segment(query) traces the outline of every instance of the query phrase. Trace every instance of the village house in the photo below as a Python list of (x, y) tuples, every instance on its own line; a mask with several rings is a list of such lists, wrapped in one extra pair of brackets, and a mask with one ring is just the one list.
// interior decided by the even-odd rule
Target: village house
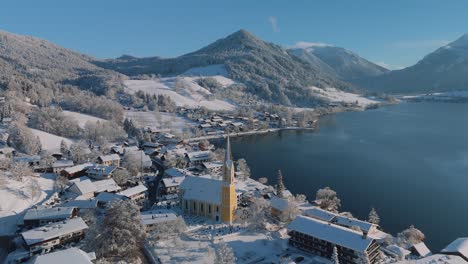
[(94, 197), (96, 191), (96, 187), (91, 180), (87, 179), (89, 180), (77, 181), (73, 182), (70, 187), (68, 187), (65, 191), (71, 194), (76, 197), (80, 197), (82, 199), (90, 199)]
[(176, 168), (170, 168), (164, 171), (164, 177), (170, 177), (168, 178), (174, 177), (178, 177), (185, 176), (186, 174), (182, 169)]
[(21, 233), (21, 236), (27, 248), (31, 254), (39, 254), (48, 252), (53, 249), (64, 245), (71, 242), (77, 242), (84, 238), (84, 232), (88, 227), (84, 221), (79, 217), (75, 218), (69, 219), (59, 223), (54, 223), (32, 229)]
[(317, 219), (305, 216), (297, 216), (288, 226), (288, 233), (290, 237), (289, 244), (302, 250), (330, 259), (333, 253), (333, 248), (336, 247), (338, 251), (340, 263), (347, 264), (353, 264), (357, 262), (357, 259), (367, 259), (369, 264), (373, 264), (378, 262), (379, 250), (379, 246), (373, 238), (368, 237), (365, 233), (357, 231)]
[(56, 264), (60, 263), (77, 264), (92, 264), (92, 261), (96, 259), (96, 256), (94, 252), (87, 253), (80, 249), (75, 247), (71, 247), (63, 250), (57, 251), (42, 255), (40, 255), (31, 260), (31, 264)]
[(210, 161), (208, 162), (203, 162), (202, 165), (203, 169), (209, 174), (214, 175), (220, 174), (222, 171), (223, 166), (223, 162), (219, 161)]
[(71, 160), (64, 159), (62, 160), (57, 160), (53, 162), (51, 168), (52, 166), (52, 172), (55, 174), (59, 175), (64, 169), (69, 168), (74, 166), (74, 162)]
[(210, 151), (196, 151), (192, 152), (189, 152), (185, 153), (185, 158), (186, 156), (187, 161), (190, 165), (191, 166), (199, 165), (203, 163), (203, 162), (207, 162), (211, 160), (213, 157), (213, 153)]
[(36, 227), (50, 223), (61, 221), (71, 218), (76, 217), (78, 212), (77, 208), (71, 207), (55, 207), (53, 208), (36, 208), (28, 209), (23, 217), (23, 221), (19, 223), (19, 226), (22, 226), (28, 229)]
[(124, 148), (121, 146), (114, 146), (111, 148), (111, 152), (113, 153), (121, 156), (124, 155)]
[(146, 197), (147, 189), (147, 187), (141, 184), (138, 185), (130, 188), (129, 188), (118, 193), (117, 194), (128, 198), (132, 200), (137, 201)]
[(111, 178), (110, 179), (106, 179), (92, 182), (94, 184), (96, 191), (94, 192), (98, 193), (103, 192), (109, 192), (111, 193), (116, 192), (121, 190), (121, 187)]
[(99, 165), (95, 165), (97, 166), (92, 166), (87, 168), (87, 175), (91, 178), (98, 180), (106, 179), (111, 177), (113, 172), (118, 168), (114, 166)]
[(107, 166), (112, 166), (119, 167), (120, 165), (120, 156), (117, 154), (110, 154), (108, 155), (103, 155), (98, 157), (97, 159), (97, 163)]
[(468, 238), (458, 238), (445, 247), (441, 252), (444, 254), (458, 256), (462, 258), (466, 261), (468, 262)]
[(85, 164), (81, 164), (66, 168), (61, 171), (61, 175), (68, 178), (69, 179), (80, 177), (86, 174), (86, 170), (90, 167), (95, 165), (92, 163), (83, 163)]
[(171, 210), (156, 210), (152, 211), (148, 211), (140, 213), (141, 222), (147, 232), (154, 230), (156, 227), (162, 224), (172, 222), (177, 220), (178, 218), (175, 212)]
[(30, 166), (37, 166), (40, 164), (41, 158), (39, 155), (27, 155), (18, 157), (20, 156), (13, 157), (13, 162), (16, 163), (20, 162), (21, 163), (26, 163)]
[(96, 196), (97, 206), (103, 208), (110, 202), (117, 200), (127, 200), (128, 198), (122, 195), (114, 193), (102, 192)]
[(227, 142), (226, 154), (223, 166), (223, 175), (222, 180), (202, 176), (198, 177), (192, 176), (187, 176), (180, 186), (181, 198), (180, 204), (184, 212), (188, 214), (203, 216), (210, 219), (227, 223), (232, 223), (233, 221), (235, 209), (237, 208), (237, 199), (234, 180), (234, 164), (232, 158), (230, 142), (228, 137)]
[(161, 182), (162, 184), (161, 188), (162, 192), (163, 195), (176, 194), (179, 192), (179, 188), (180, 184), (184, 181), (185, 177), (186, 176), (177, 176), (179, 177), (163, 178)]
[(16, 150), (14, 148), (8, 147), (2, 147), (4, 148), (0, 148), (0, 154), (2, 154), (6, 156), (7, 157), (12, 157), (16, 154)]

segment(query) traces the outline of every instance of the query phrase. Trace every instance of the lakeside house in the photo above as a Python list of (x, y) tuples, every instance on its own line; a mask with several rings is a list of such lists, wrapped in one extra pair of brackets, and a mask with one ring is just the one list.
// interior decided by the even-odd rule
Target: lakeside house
[(86, 170), (90, 167), (95, 165), (92, 163), (84, 163), (82, 164), (81, 164), (66, 168), (61, 171), (61, 175), (68, 178), (69, 179), (76, 178), (82, 176), (83, 176), (86, 174)]
[(289, 242), (290, 245), (305, 251), (330, 259), (332, 256), (334, 246), (338, 249), (340, 263), (348, 264), (352, 264), (356, 263), (357, 259), (367, 259), (370, 264), (378, 263), (379, 246), (375, 240), (363, 233), (328, 222), (305, 216), (300, 215), (288, 225), (288, 233), (290, 237)]
[(189, 152), (185, 153), (185, 158), (186, 156), (187, 162), (191, 165), (189, 166), (199, 165), (203, 163), (203, 162), (207, 162), (211, 160), (213, 156), (213, 153), (210, 151), (196, 151), (192, 152)]
[(21, 233), (21, 236), (27, 248), (31, 254), (39, 254), (48, 252), (53, 249), (64, 245), (71, 242), (77, 242), (84, 238), (84, 232), (88, 227), (81, 217), (66, 220), (62, 222), (49, 224), (44, 226), (35, 228)]
[(466, 261), (468, 262), (468, 237), (464, 237), (466, 238), (459, 238), (455, 240), (445, 247), (441, 252), (444, 254), (458, 256), (462, 258)]

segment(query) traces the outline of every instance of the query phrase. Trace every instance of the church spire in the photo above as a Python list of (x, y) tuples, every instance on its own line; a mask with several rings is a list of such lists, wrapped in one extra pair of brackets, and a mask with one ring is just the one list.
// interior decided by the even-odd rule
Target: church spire
[(232, 162), (232, 154), (231, 149), (230, 138), (228, 134), (227, 139), (225, 155), (225, 159), (224, 161), (225, 163)]
[(234, 163), (232, 159), (231, 147), (229, 135), (228, 134), (227, 139), (224, 162), (223, 166), (224, 170), (223, 181), (228, 184), (232, 184), (234, 180)]

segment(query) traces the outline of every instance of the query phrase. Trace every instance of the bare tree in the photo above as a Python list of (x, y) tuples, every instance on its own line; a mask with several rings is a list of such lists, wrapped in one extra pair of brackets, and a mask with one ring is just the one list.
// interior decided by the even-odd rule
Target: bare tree
[(258, 179), (259, 182), (263, 184), (267, 184), (268, 183), (268, 179), (266, 177), (262, 177)]
[(333, 249), (332, 260), (333, 264), (339, 264), (339, 258), (338, 251), (336, 246), (334, 246)]
[(117, 169), (113, 174), (113, 178), (116, 183), (121, 186), (126, 184), (130, 178), (129, 172), (125, 169)]
[(400, 233), (397, 236), (400, 243), (405, 243), (416, 244), (422, 242), (425, 238), (425, 234), (424, 236), (423, 232), (411, 225), (410, 227), (404, 230)]
[(54, 185), (55, 190), (59, 191), (60, 192), (64, 190), (68, 185), (69, 181), (67, 177), (59, 175), (56, 179)]
[(32, 201), (39, 197), (41, 193), (41, 190), (38, 181), (35, 179), (30, 179), (29, 183), (27, 184), (26, 189)]

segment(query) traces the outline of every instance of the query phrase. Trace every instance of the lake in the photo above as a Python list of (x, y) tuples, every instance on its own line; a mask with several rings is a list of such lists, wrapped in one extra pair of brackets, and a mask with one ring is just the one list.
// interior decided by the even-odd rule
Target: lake
[(342, 202), (342, 211), (348, 211), (360, 219), (366, 219), (371, 208), (375, 207), (381, 219), (383, 230), (395, 235), (412, 224), (426, 234), (426, 243), (433, 252), (439, 251), (446, 245), (458, 237), (468, 236), (468, 104), (434, 103), (402, 103), (402, 104), (361, 112), (349, 112), (323, 117), (320, 122), (320, 130), (316, 132), (290, 131), (232, 139), (232, 148), (235, 159), (245, 157), (252, 171), (252, 178), (267, 177), (271, 185), (276, 184), (276, 174), (278, 169), (282, 170), (286, 187), (294, 193), (303, 193), (313, 200), (318, 189), (328, 185), (337, 192)]

